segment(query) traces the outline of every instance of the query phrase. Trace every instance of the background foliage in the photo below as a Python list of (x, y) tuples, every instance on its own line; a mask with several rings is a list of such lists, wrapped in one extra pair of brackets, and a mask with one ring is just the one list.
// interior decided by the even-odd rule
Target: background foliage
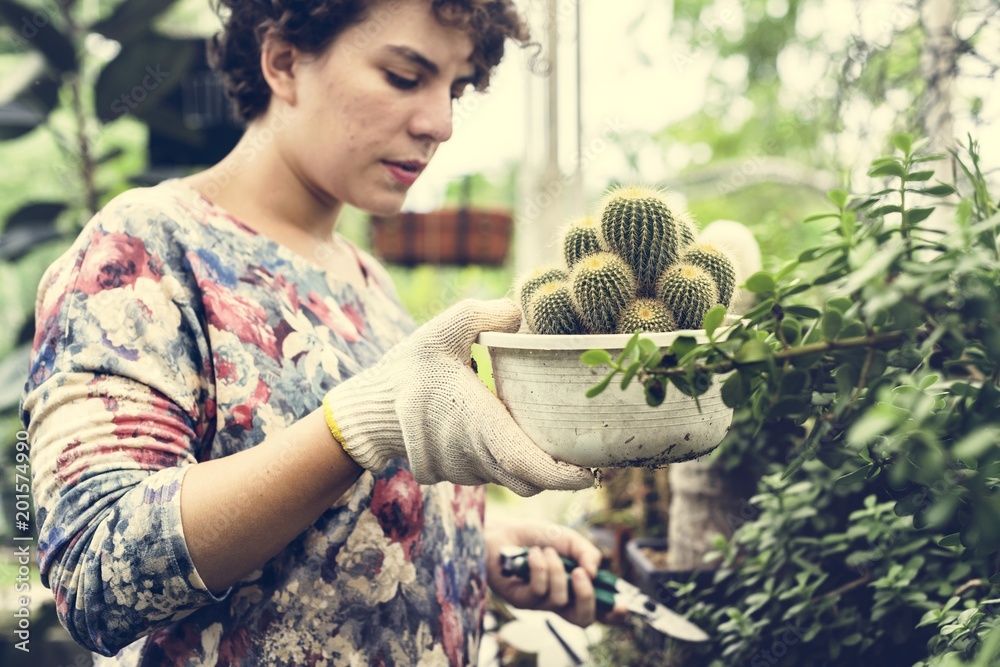
[[(933, 164), (945, 156), (922, 154), (910, 134), (894, 136), (896, 154), (876, 159), (869, 171), (879, 188), (852, 198), (838, 189), (829, 194), (837, 211), (811, 216), (811, 224), (833, 223), (824, 241), (775, 273), (760, 272), (746, 282), (763, 299), (747, 316), (751, 323), (721, 331), (723, 308), (707, 314), (704, 324), (713, 341), (703, 346), (683, 337), (663, 352), (637, 338), (608, 376), (636, 373), (652, 405), (658, 405), (668, 391), (700, 395), (714, 374), (724, 374), (723, 400), (737, 408), (733, 428), (717, 454), (733, 467), (765, 473), (756, 496), (748, 499), (731, 542), (718, 543), (725, 561), (712, 586), (674, 585), (677, 604), (714, 629), (717, 641), (699, 655), (708, 664), (840, 665), (848, 662), (932, 665), (949, 656), (971, 658), (997, 624), (995, 587), (1000, 583), (1000, 476), (1000, 199), (990, 193), (982, 176), (975, 142), (958, 162), (967, 177), (953, 233), (945, 235), (925, 224), (933, 206), (908, 207), (907, 196), (945, 197), (955, 192), (949, 184), (932, 184)], [(804, 264), (819, 264), (813, 280), (802, 280), (799, 269)]]

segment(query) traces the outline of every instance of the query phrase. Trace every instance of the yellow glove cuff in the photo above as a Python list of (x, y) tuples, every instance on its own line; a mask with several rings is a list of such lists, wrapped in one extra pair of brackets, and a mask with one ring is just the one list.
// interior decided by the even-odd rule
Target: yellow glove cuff
[(335, 419), (327, 396), (325, 396), (323, 400), (323, 406), (325, 421), (333, 436), (346, 451), (346, 441)]

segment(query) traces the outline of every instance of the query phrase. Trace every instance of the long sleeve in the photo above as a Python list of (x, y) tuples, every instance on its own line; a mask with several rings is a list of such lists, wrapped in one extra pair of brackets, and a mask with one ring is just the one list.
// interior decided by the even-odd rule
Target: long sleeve
[(21, 419), (29, 435), (39, 538), (38, 562), (43, 582), (53, 590), (60, 619), (77, 642), (103, 655), (111, 655), (157, 627), (169, 624), (222, 599), (209, 592), (195, 569), (185, 543), (180, 508), (180, 490), (184, 474), (214, 431), (211, 355), (203, 333), (196, 287), (185, 273), (185, 252), (175, 240), (176, 225), (167, 214), (126, 194), (112, 202), (88, 224), (74, 246), (50, 267), (41, 281), (36, 306), (36, 333), (28, 379), (22, 396)]

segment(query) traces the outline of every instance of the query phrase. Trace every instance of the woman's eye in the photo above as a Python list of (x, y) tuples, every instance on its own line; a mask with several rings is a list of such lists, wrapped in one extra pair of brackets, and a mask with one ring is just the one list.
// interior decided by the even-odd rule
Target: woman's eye
[(399, 76), (391, 72), (386, 72), (387, 78), (392, 85), (403, 90), (408, 90), (417, 86), (420, 81)]

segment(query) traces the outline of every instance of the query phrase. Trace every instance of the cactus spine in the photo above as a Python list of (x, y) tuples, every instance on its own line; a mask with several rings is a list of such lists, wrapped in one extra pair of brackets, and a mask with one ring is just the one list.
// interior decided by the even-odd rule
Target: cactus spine
[(564, 227), (562, 235), (563, 247), (566, 264), (570, 269), (582, 258), (602, 250), (599, 241), (599, 232), (597, 223), (595, 219), (588, 215), (571, 222)]
[(617, 333), (626, 334), (631, 334), (637, 331), (643, 333), (667, 332), (676, 330), (677, 326), (672, 313), (667, 309), (663, 303), (655, 299), (639, 298), (627, 306), (620, 315)]
[(716, 246), (710, 243), (701, 242), (685, 251), (681, 261), (702, 268), (712, 276), (718, 288), (719, 294), (719, 303), (727, 307), (730, 303), (736, 283), (735, 268), (730, 258)]
[(561, 268), (550, 266), (536, 268), (526, 275), (519, 283), (515, 291), (523, 313), (527, 314), (528, 310), (528, 304), (532, 295), (538, 288), (547, 283), (554, 280), (568, 280), (568, 273)]
[(579, 262), (570, 275), (570, 293), (577, 311), (592, 333), (615, 333), (618, 316), (621, 312), (633, 299), (636, 293), (636, 280), (629, 266), (616, 254), (608, 252), (601, 252), (586, 257)]
[(638, 291), (641, 296), (649, 296), (654, 293), (656, 280), (670, 265), (677, 263), (683, 250), (694, 241), (694, 231), (689, 219), (672, 211), (664, 194), (651, 188), (631, 185), (616, 188), (607, 194), (600, 204), (600, 232), (603, 246), (619, 254), (634, 271), (638, 284)]
[(574, 309), (570, 295), (567, 281), (554, 280), (544, 284), (537, 288), (529, 299), (526, 317), (529, 329), (534, 333), (540, 334), (557, 335), (584, 333), (584, 326), (579, 316)]
[(719, 302), (718, 288), (709, 273), (700, 267), (690, 264), (682, 263), (668, 269), (657, 283), (657, 296), (674, 315), (679, 329), (702, 329), (704, 316), (708, 310)]

